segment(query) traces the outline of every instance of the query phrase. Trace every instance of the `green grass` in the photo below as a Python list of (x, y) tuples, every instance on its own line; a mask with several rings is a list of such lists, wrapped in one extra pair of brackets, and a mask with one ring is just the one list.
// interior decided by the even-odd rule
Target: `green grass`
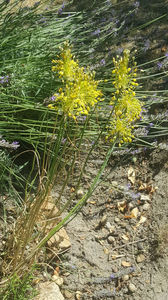
[(32, 287), (32, 282), (33, 278), (32, 271), (30, 271), (29, 274), (25, 274), (22, 278), (19, 278), (15, 273), (13, 276), (10, 280), (9, 283), (5, 289), (0, 289), (0, 299), (3, 300), (28, 300), (32, 299), (37, 295), (37, 291)]

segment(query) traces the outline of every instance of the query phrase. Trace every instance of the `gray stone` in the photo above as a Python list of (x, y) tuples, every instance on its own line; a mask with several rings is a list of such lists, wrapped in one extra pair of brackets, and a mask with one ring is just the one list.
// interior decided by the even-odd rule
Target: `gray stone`
[(46, 281), (48, 282), (43, 282), (38, 285), (39, 295), (38, 295), (33, 299), (36, 300), (64, 300), (64, 298), (60, 291), (60, 290), (57, 284), (54, 282)]
[(121, 220), (117, 217), (115, 217), (114, 221), (117, 223), (121, 222), (119, 221)]
[(112, 236), (108, 236), (107, 240), (109, 244), (113, 244), (115, 242), (115, 238)]
[(137, 242), (137, 246), (138, 250), (143, 250), (144, 249), (143, 244), (139, 242), (138, 244)]
[(149, 210), (150, 206), (150, 204), (148, 203), (146, 203), (142, 206), (144, 211), (145, 211)]
[(110, 224), (110, 222), (107, 222), (105, 226), (111, 233), (115, 231), (115, 226)]

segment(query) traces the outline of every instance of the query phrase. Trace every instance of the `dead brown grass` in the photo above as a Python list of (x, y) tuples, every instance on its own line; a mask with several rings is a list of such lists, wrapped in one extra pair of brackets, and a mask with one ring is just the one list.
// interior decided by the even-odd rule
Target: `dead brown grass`
[[(30, 0), (18, 1), (18, 2), (15, 6), (16, 0), (10, 0), (10, 1), (7, 7), (6, 11), (10, 12), (9, 11), (16, 13), (20, 10), (19, 9), (26, 7), (32, 7), (39, 1), (40, 3), (40, 4), (37, 9), (37, 12), (43, 12), (47, 7), (53, 9), (53, 8), (59, 6), (68, 1), (60, 0), (54, 0), (56, 1), (49, 0)], [(4, 10), (4, 14), (5, 16), (5, 12)]]

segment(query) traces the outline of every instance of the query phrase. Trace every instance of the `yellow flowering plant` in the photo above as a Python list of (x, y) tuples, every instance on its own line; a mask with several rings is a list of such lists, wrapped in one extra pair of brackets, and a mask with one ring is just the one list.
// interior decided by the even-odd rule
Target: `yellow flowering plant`
[(61, 49), (61, 53), (58, 60), (54, 60), (52, 61), (54, 64), (52, 68), (52, 72), (57, 72), (62, 82), (62, 86), (57, 93), (54, 94), (55, 98), (55, 102), (47, 106), (51, 109), (56, 109), (60, 108), (65, 114), (72, 118), (76, 120), (76, 117), (82, 114), (87, 116), (90, 110), (98, 101), (102, 100), (102, 92), (98, 89), (98, 85), (99, 81), (94, 80), (95, 74), (88, 69), (84, 70), (84, 67), (80, 67), (77, 60), (75, 61), (70, 49), (69, 43), (66, 42), (64, 48)]
[(135, 61), (132, 68), (129, 67), (129, 60), (130, 54), (129, 50), (125, 50), (122, 57), (117, 57), (117, 59), (113, 58), (114, 65), (114, 69), (112, 72), (114, 76), (113, 84), (115, 88), (115, 92), (111, 100), (110, 105), (113, 107), (112, 120), (108, 126), (108, 132), (107, 139), (110, 139), (111, 142), (117, 139), (120, 147), (123, 142), (131, 142), (134, 137), (132, 131), (134, 127), (134, 122), (140, 118), (142, 110), (142, 105), (140, 101), (136, 98), (135, 89), (138, 85), (136, 81), (136, 65)]

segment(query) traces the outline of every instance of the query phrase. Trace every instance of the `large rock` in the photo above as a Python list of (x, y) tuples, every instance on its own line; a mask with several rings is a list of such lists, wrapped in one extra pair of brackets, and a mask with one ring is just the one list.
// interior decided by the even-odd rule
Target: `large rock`
[(60, 290), (57, 284), (54, 282), (46, 281), (48, 282), (43, 282), (38, 285), (39, 295), (38, 295), (33, 299), (36, 300), (64, 300), (64, 298), (60, 291)]

